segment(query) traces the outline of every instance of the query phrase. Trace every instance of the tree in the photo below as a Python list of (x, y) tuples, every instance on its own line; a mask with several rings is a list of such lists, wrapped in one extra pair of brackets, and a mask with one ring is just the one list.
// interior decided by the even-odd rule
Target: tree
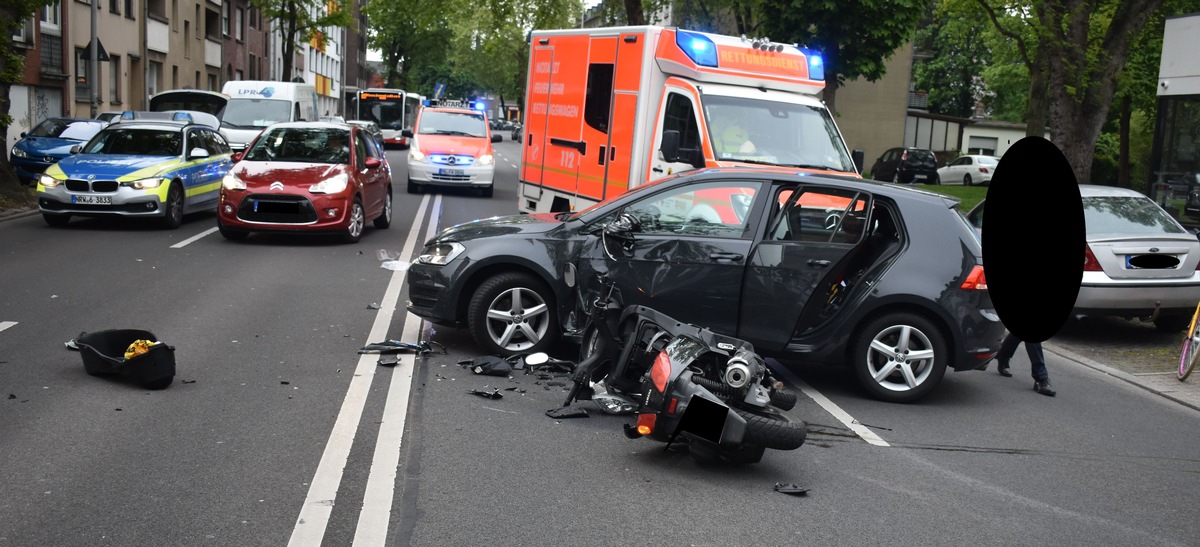
[(822, 54), (826, 73), (826, 86), (823, 96), (828, 108), (836, 114), (836, 95), (838, 88), (848, 80), (863, 78), (874, 83), (886, 73), (885, 61), (914, 37), (917, 25), (928, 4), (928, 0), (761, 0), (755, 16), (759, 33), (777, 42), (794, 43), (816, 50)]
[(314, 43), (320, 47), (324, 47), (324, 29), (328, 27), (350, 27), (353, 22), (350, 12), (342, 8), (343, 4), (342, 0), (250, 0), (251, 4), (260, 10), (265, 19), (273, 22), (277, 27), (281, 41), (283, 64), (282, 78), (286, 81), (290, 81), (294, 73), (293, 65), (296, 50), (302, 43)]
[[(1065, 155), (1079, 182), (1091, 181), (1092, 161), (1097, 141), (1115, 95), (1116, 84), (1134, 43), (1152, 13), (1159, 9), (1165, 0), (1024, 0), (1016, 4), (999, 4), (989, 0), (977, 0), (996, 28), (1014, 41), (1030, 74), (1029, 100), (1026, 119), (1028, 135), (1042, 135), (1046, 126), (1050, 128), (1051, 139)], [(1020, 22), (1026, 28), (1016, 31), (1012, 22)]]
[[(12, 86), (22, 81), (25, 60), (22, 50), (12, 47), (0, 50), (0, 134), (6, 135), (12, 120), (10, 113), (11, 101), (10, 95)], [(0, 31), (5, 36), (14, 36), (39, 9), (53, 2), (47, 0), (0, 0)], [(10, 163), (7, 153), (0, 153), (0, 197), (22, 196), (23, 191)]]
[(917, 50), (928, 54), (928, 59), (914, 64), (914, 82), (916, 89), (928, 91), (929, 111), (936, 113), (966, 118), (973, 116), (977, 102), (983, 99), (986, 91), (982, 76), (992, 57), (987, 37), (990, 25), (978, 18), (959, 17), (943, 3), (935, 6), (930, 24), (918, 31), (915, 40), (915, 46)]

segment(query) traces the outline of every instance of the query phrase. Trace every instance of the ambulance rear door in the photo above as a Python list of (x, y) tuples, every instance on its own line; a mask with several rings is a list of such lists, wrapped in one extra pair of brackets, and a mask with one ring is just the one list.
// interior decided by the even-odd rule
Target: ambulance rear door
[(636, 122), (639, 93), (641, 87), (646, 36), (643, 32), (627, 32), (617, 35), (592, 37), (589, 58), (582, 141), (585, 145), (581, 158), (578, 181), (578, 196), (584, 199), (571, 204), (576, 208), (594, 203), (629, 190), (633, 146), (638, 127)]

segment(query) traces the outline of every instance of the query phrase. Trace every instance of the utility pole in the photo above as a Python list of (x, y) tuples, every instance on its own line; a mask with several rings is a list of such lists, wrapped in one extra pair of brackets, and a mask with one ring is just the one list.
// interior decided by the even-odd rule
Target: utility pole
[(99, 97), (99, 72), (98, 65), (99, 59), (98, 18), (98, 0), (91, 0), (91, 40), (89, 50), (88, 77), (90, 85), (90, 117), (94, 118), (98, 115)]

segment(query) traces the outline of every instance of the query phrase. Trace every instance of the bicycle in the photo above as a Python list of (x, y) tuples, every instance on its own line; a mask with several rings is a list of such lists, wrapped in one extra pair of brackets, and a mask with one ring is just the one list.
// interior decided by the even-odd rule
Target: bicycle
[(1200, 304), (1198, 304), (1187, 329), (1183, 343), (1177, 372), (1179, 381), (1184, 381), (1190, 374), (1200, 359), (1200, 317)]

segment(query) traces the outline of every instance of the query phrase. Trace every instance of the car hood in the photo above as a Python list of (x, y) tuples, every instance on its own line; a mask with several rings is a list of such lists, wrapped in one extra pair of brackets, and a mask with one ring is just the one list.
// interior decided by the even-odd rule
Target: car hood
[(231, 173), (245, 182), (249, 191), (264, 190), (269, 190), (271, 183), (280, 182), (287, 187), (299, 187), (306, 190), (309, 186), (347, 171), (347, 166), (340, 164), (284, 162), (268, 162), (244, 161), (236, 164)]
[(52, 156), (60, 158), (70, 155), (70, 151), (71, 147), (84, 144), (84, 141), (69, 139), (65, 139), (50, 137), (26, 137), (16, 143), (15, 147), (20, 149), (32, 156)]
[(439, 243), (458, 242), (512, 234), (543, 234), (563, 225), (563, 221), (556, 218), (556, 213), (538, 213), (501, 216), (482, 219), (471, 221), (446, 228), (429, 243)]
[(155, 156), (108, 154), (78, 154), (62, 160), (47, 170), (47, 174), (53, 176), (60, 173), (70, 179), (83, 179), (93, 175), (95, 179), (112, 180), (131, 175), (148, 177), (178, 166), (184, 162), (176, 156)]
[(416, 145), (420, 151), (426, 154), (445, 154), (468, 155), (476, 157), (489, 152), (490, 142), (487, 137), (468, 137), (453, 135), (420, 134), (416, 136)]

